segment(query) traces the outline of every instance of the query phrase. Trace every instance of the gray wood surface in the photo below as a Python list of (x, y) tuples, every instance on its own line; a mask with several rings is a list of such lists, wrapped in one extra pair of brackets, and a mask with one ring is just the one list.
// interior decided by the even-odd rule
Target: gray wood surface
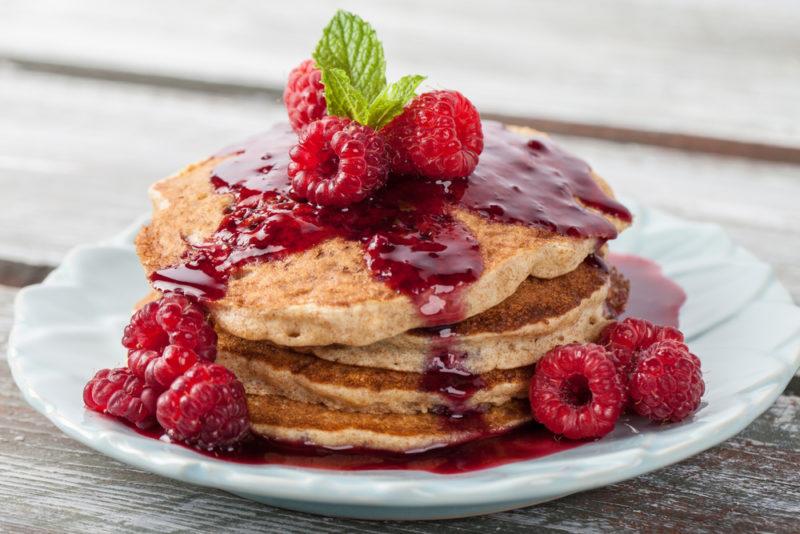
[(364, 0), (328, 3), (317, 0), (278, 2), (195, 0), (189, 8), (180, 0), (144, 0), (123, 4), (94, 0), (66, 3), (59, 0), (7, 0), (0, 5), (0, 56), (26, 65), (89, 68), (117, 75), (154, 75), (191, 83), (202, 81), (245, 87), (281, 88), (289, 70), (309, 54), (323, 26), (336, 7), (348, 7), (373, 23), (384, 41), (392, 77), (415, 71), (430, 76), (433, 87), (462, 88), (483, 110), (654, 130), (700, 133), (717, 137), (766, 141), (797, 146), (800, 138), (798, 87), (800, 83), (800, 4), (794, 0), (714, 1), (561, 0), (456, 0), (399, 2)]
[[(277, 96), (287, 70), (306, 55), (332, 5), (306, 0), (283, 4), (236, 0), (230, 2), (151, 0), (128, 3), (4, 0), (0, 12), (0, 275), (0, 532), (411, 532), (563, 531), (800, 532), (800, 379), (796, 377), (773, 407), (738, 436), (682, 463), (629, 481), (523, 510), (443, 523), (372, 523), (329, 519), (269, 508), (220, 492), (179, 483), (122, 465), (73, 442), (25, 404), (10, 377), (4, 356), (16, 288), (40, 280), (74, 245), (110, 237), (148, 209), (145, 189), (150, 183), (230, 142), (266, 127), (284, 115)], [(417, 71), (430, 75), (435, 86), (462, 88), (485, 110), (517, 116), (596, 137), (560, 136), (560, 141), (589, 161), (623, 195), (687, 218), (721, 224), (739, 242), (771, 264), (797, 302), (800, 298), (800, 165), (714, 155), (714, 143), (700, 143), (694, 136), (718, 137), (722, 143), (762, 143), (800, 154), (800, 5), (796, 1), (732, 2), (647, 1), (416, 2), (343, 2), (379, 26), (394, 73)], [(686, 151), (654, 146), (650, 133), (685, 134)], [(625, 137), (603, 134), (606, 125), (630, 128)], [(608, 138), (642, 140), (630, 143), (610, 142)]]

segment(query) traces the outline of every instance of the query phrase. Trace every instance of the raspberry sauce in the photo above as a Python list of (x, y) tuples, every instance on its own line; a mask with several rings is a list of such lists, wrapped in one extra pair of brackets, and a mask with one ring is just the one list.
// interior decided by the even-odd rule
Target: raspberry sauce
[(657, 325), (679, 327), (679, 312), (686, 300), (686, 295), (682, 288), (663, 274), (660, 266), (652, 261), (638, 256), (624, 254), (612, 253), (608, 257), (609, 263), (616, 267), (630, 281), (630, 290), (628, 302), (625, 311), (619, 318), (634, 317), (646, 319)]
[(618, 236), (614, 226), (605, 218), (582, 207), (587, 206), (625, 221), (631, 221), (631, 214), (623, 205), (608, 196), (597, 184), (587, 163), (565, 151), (551, 141), (541, 136), (527, 140), (496, 122), (486, 120), (483, 124), (485, 147), (473, 174), (454, 185), (459, 206), (479, 213), (490, 219), (508, 223), (520, 223), (571, 237), (595, 237), (607, 240)]
[(392, 289), (411, 298), (429, 326), (454, 323), (463, 318), (461, 295), (464, 288), (479, 278), (484, 268), (478, 241), (452, 213), (454, 208), (470, 210), (494, 221), (522, 224), (562, 235), (607, 240), (617, 236), (613, 224), (586, 206), (629, 222), (631, 215), (623, 206), (605, 194), (594, 180), (589, 165), (565, 152), (542, 136), (529, 141), (491, 120), (483, 124), (485, 148), (474, 174), (458, 180), (430, 182), (417, 178), (392, 176), (388, 186), (369, 199), (344, 209), (318, 207), (292, 199), (288, 173), (289, 151), (298, 139), (288, 125), (277, 125), (267, 132), (220, 153), (228, 157), (213, 169), (211, 181), (217, 192), (232, 194), (232, 202), (216, 232), (202, 244), (189, 246), (181, 264), (157, 271), (150, 277), (156, 290), (179, 291), (208, 300), (223, 298), (232, 271), (249, 262), (274, 260), (311, 248), (328, 239), (338, 237), (362, 243), (366, 263), (375, 277)]
[(142, 430), (130, 425), (126, 425), (141, 435), (155, 439), (160, 439), (191, 449), (200, 454), (211, 458), (249, 465), (274, 465), (344, 471), (392, 470), (408, 470), (425, 471), (443, 475), (458, 474), (499, 466), (518, 461), (531, 460), (577, 447), (587, 442), (557, 438), (542, 426), (532, 423), (528, 423), (502, 435), (488, 436), (481, 439), (447, 447), (435, 448), (423, 452), (401, 453), (362, 448), (332, 449), (298, 443), (278, 442), (256, 437), (242, 444), (234, 450), (220, 452), (195, 449), (179, 442), (172, 442), (159, 432)]
[(458, 348), (456, 336), (449, 327), (432, 329), (428, 359), (418, 387), (422, 391), (438, 393), (442, 398), (442, 404), (436, 407), (436, 412), (445, 417), (442, 423), (446, 426), (481, 428), (485, 426), (479, 411), (468, 405), (471, 398), (486, 385), (482, 377), (471, 373), (465, 367), (463, 363), (469, 354)]

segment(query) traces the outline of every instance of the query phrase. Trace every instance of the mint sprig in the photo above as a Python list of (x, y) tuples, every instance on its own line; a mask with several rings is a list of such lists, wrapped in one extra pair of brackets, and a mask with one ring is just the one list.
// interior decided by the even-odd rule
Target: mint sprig
[(381, 92), (373, 99), (367, 110), (366, 123), (375, 129), (379, 129), (386, 125), (396, 116), (402, 113), (405, 104), (415, 96), (415, 92), (417, 88), (426, 77), (419, 75), (406, 75), (396, 82), (383, 88)]
[(368, 104), (362, 93), (353, 86), (349, 77), (343, 69), (335, 68), (322, 69), (322, 82), (325, 87), (325, 96), (328, 114), (351, 118), (362, 124), (366, 123), (365, 113), (367, 112)]
[(368, 23), (356, 15), (339, 9), (324, 30), (323, 34), (312, 56), (320, 69), (338, 68), (345, 72), (349, 77), (353, 86), (360, 92), (368, 102), (373, 100), (386, 84), (385, 72), (386, 68), (383, 47), (374, 30)]
[(375, 129), (380, 129), (402, 112), (404, 106), (415, 94), (416, 89), (426, 77), (418, 75), (405, 76), (389, 86), (386, 81), (386, 64), (382, 45), (373, 28), (365, 21), (356, 15), (339, 9), (323, 31), (323, 35), (312, 55), (322, 75), (328, 114), (350, 118)]

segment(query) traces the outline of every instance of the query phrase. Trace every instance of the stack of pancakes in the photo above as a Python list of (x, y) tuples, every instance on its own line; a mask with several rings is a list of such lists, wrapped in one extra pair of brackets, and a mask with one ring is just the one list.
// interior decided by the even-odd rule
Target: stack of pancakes
[[(466, 287), (460, 297), (464, 319), (455, 324), (430, 328), (410, 298), (394, 291), (369, 272), (360, 243), (333, 238), (304, 251), (275, 260), (246, 264), (229, 281), (225, 297), (208, 303), (219, 335), (218, 362), (232, 370), (246, 387), (253, 431), (268, 438), (332, 448), (363, 448), (409, 452), (443, 446), (509, 430), (531, 419), (527, 390), (535, 362), (555, 345), (595, 340), (602, 328), (625, 307), (627, 283), (603, 262), (603, 241), (597, 238), (565, 236), (524, 225), (499, 222), (456, 207), (452, 214), (472, 232), (479, 244), (485, 269), (478, 280)], [(210, 179), (216, 166), (227, 156), (209, 158), (155, 184), (150, 190), (154, 206), (153, 220), (137, 237), (137, 250), (147, 274), (179, 262), (188, 244), (199, 244), (216, 230), (232, 197), (215, 191)], [(602, 215), (620, 231), (629, 224), (610, 215)], [(610, 188), (595, 174), (598, 185), (611, 196)]]

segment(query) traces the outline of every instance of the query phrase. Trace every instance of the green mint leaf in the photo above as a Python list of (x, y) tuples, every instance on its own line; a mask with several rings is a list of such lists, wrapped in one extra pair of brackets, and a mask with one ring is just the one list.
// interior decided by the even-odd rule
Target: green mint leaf
[(386, 84), (385, 72), (386, 68), (383, 47), (372, 27), (358, 16), (340, 9), (324, 29), (322, 37), (312, 55), (318, 67), (322, 70), (334, 68), (344, 70), (355, 88), (360, 91), (366, 101), (371, 102), (384, 88)]
[(391, 85), (385, 87), (375, 98), (370, 104), (366, 114), (366, 124), (377, 130), (388, 124), (391, 120), (402, 112), (405, 105), (409, 100), (415, 96), (416, 89), (425, 78), (425, 76), (417, 75), (407, 75)]
[(362, 93), (355, 88), (346, 72), (337, 68), (324, 68), (322, 72), (322, 82), (325, 87), (325, 95), (327, 106), (327, 113), (331, 115), (351, 118), (363, 124), (366, 119), (368, 104)]

